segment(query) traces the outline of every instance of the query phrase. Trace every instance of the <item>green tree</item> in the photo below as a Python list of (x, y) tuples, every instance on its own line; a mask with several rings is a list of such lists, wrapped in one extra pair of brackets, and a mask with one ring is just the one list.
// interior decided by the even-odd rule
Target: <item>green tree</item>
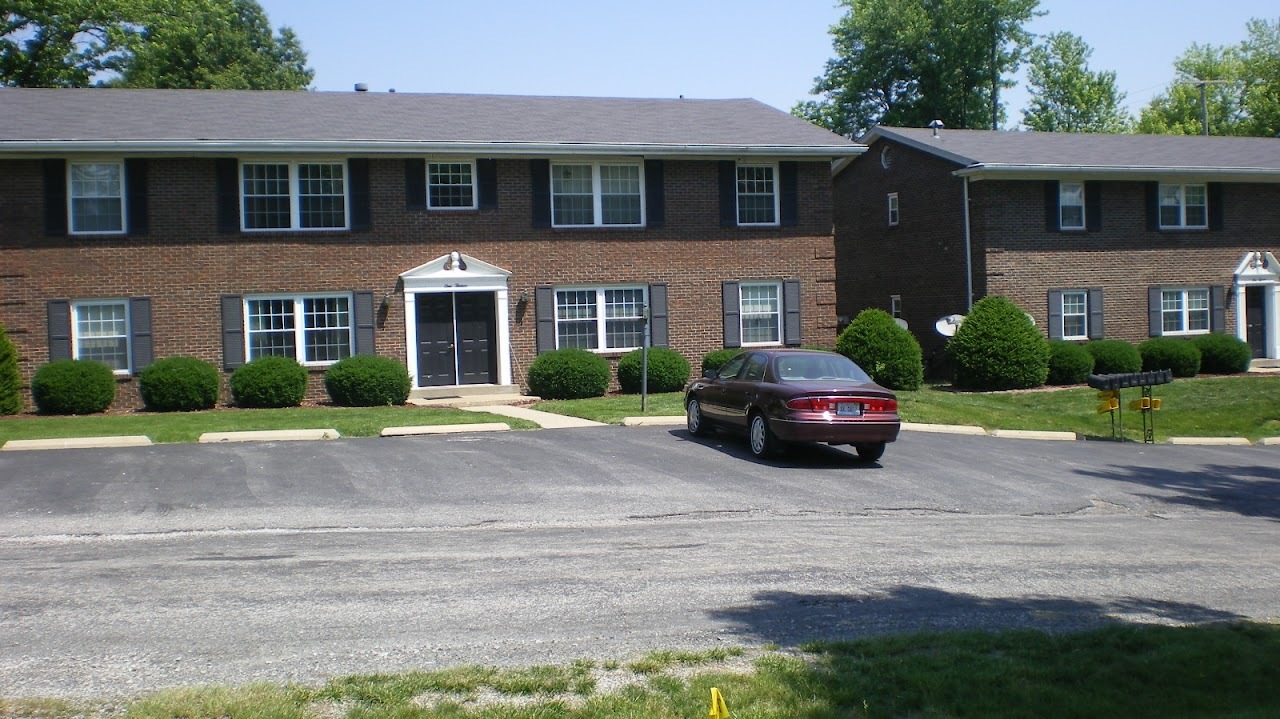
[(18, 363), (18, 354), (16, 348), (8, 337), (3, 325), (0, 325), (0, 415), (10, 415), (22, 412), (24, 405), (22, 394), (22, 381)]
[(998, 91), (1014, 84), (1005, 77), (1016, 70), (1031, 39), (1023, 26), (1035, 13), (1040, 0), (840, 0), (848, 12), (831, 30), (836, 57), (828, 61), (824, 75), (817, 79), (812, 92), (823, 99), (798, 103), (791, 112), (841, 134), (857, 134), (876, 124), (922, 127), (935, 118), (955, 128), (988, 128), (998, 125), (1004, 114)]
[(1127, 112), (1120, 107), (1125, 95), (1117, 89), (1115, 71), (1091, 71), (1087, 64), (1093, 50), (1079, 37), (1070, 33), (1060, 32), (1050, 34), (1029, 52), (1028, 87), (1031, 97), (1030, 106), (1023, 111), (1023, 124), (1033, 130), (1048, 132), (1090, 132), (1115, 133), (1127, 131), (1132, 121)]
[(83, 87), (90, 84), (95, 75), (115, 68), (126, 54), (126, 42), (137, 33), (137, 25), (152, 13), (153, 0), (60, 0), (56, 3), (45, 0), (8, 0), (7, 7), (0, 16), (0, 84), (8, 86), (43, 87)]

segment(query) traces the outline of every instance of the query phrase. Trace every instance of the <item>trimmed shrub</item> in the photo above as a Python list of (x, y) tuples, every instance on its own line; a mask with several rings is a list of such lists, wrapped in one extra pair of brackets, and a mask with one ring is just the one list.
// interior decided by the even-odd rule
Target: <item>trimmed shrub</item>
[[(651, 347), (649, 351), (648, 364), (648, 392), (672, 392), (682, 390), (688, 381), (690, 373), (690, 364), (680, 353), (665, 347)], [(635, 350), (618, 359), (617, 375), (620, 387), (623, 392), (638, 393), (641, 389), (643, 359), (641, 350)]]
[(701, 364), (701, 370), (704, 374), (708, 370), (718, 370), (729, 361), (744, 351), (742, 348), (728, 348), (710, 352), (704, 355)]
[(12, 415), (21, 412), (24, 408), (22, 393), (22, 379), (18, 364), (18, 355), (15, 347), (7, 336), (4, 326), (0, 324), (0, 415)]
[(1142, 369), (1146, 371), (1170, 369), (1174, 377), (1193, 377), (1199, 372), (1201, 359), (1199, 349), (1191, 342), (1185, 339), (1172, 337), (1154, 337), (1137, 346), (1142, 359)]
[(603, 357), (582, 349), (566, 348), (542, 353), (530, 364), (527, 377), (530, 393), (548, 399), (572, 399), (603, 396), (608, 388), (611, 374), (609, 364)]
[(31, 384), (32, 396), (38, 411), (43, 414), (55, 414), (74, 415), (99, 413), (107, 409), (115, 399), (116, 381), (112, 368), (98, 361), (69, 359), (48, 363), (36, 371)]
[(159, 412), (204, 410), (212, 408), (218, 400), (220, 376), (217, 368), (210, 363), (191, 357), (175, 356), (158, 360), (145, 368), (139, 374), (139, 392), (146, 409)]
[(1047, 379), (1050, 350), (1047, 342), (1026, 314), (1008, 299), (1001, 296), (989, 296), (975, 303), (956, 333), (947, 343), (947, 350), (954, 364), (956, 385), (964, 389), (987, 390), (1017, 389), (1041, 386)]
[(1248, 371), (1252, 358), (1252, 351), (1249, 344), (1231, 335), (1218, 333), (1195, 336), (1191, 341), (1201, 352), (1201, 371), (1206, 373), (1221, 374), (1234, 374)]
[(907, 330), (899, 326), (888, 312), (877, 309), (866, 309), (859, 313), (837, 338), (836, 351), (852, 360), (866, 371), (876, 383), (893, 390), (917, 390), (923, 384), (923, 368), (921, 347), (915, 337)]
[(1095, 362), (1093, 357), (1084, 346), (1076, 343), (1059, 340), (1049, 342), (1050, 349), (1049, 370), (1047, 383), (1051, 385), (1070, 385), (1084, 383), (1093, 371)]
[(342, 406), (377, 406), (400, 405), (407, 401), (411, 388), (411, 381), (405, 366), (394, 359), (373, 355), (353, 355), (336, 363), (329, 368), (324, 377), (324, 384), (329, 397), (334, 404)]
[(249, 408), (271, 408), (297, 406), (301, 403), (307, 388), (307, 370), (291, 357), (275, 356), (265, 356), (244, 364), (232, 373), (229, 383), (233, 399), (237, 406)]
[(1094, 374), (1114, 374), (1140, 372), (1142, 367), (1142, 358), (1137, 348), (1124, 340), (1094, 340), (1086, 344), (1085, 348), (1094, 358)]

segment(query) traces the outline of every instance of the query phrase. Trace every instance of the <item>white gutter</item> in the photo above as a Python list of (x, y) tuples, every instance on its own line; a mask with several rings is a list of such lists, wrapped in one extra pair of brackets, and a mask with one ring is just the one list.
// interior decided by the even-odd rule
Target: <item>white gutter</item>
[(1280, 181), (1280, 168), (1155, 166), (1088, 166), (1018, 164), (977, 164), (954, 171), (952, 175), (979, 180), (988, 177), (1006, 179), (1043, 179), (1046, 174), (1061, 175), (1069, 174), (1099, 176), (1137, 176), (1145, 178), (1157, 175), (1231, 176), (1263, 179), (1272, 178)]
[(969, 188), (969, 178), (965, 176), (963, 187), (964, 242), (965, 258), (966, 292), (966, 314), (972, 309), (973, 301), (973, 283), (971, 242)]

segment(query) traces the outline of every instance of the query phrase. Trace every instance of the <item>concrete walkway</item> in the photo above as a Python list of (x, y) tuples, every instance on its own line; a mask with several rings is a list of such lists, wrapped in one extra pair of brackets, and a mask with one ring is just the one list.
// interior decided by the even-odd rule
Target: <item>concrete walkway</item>
[(570, 428), (604, 426), (603, 423), (515, 406), (493, 405), (489, 406), (458, 407), (466, 411), (494, 414), (531, 421), (543, 428)]

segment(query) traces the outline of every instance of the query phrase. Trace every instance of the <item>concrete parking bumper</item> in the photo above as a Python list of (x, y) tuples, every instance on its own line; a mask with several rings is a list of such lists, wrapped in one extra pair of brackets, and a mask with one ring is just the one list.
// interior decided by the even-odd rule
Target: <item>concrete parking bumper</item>
[(19, 440), (10, 440), (2, 446), (3, 451), (93, 448), (109, 448), (122, 447), (149, 446), (154, 444), (148, 436), (116, 436)]
[(388, 427), (381, 430), (380, 437), (393, 437), (481, 432), (510, 431), (510, 426), (504, 423), (477, 423), (473, 424), (457, 424), (435, 425)]
[(340, 435), (336, 429), (326, 429), (267, 430), (222, 432), (212, 432), (201, 434), (198, 443), (213, 443), (259, 441), (294, 441), (338, 439)]

